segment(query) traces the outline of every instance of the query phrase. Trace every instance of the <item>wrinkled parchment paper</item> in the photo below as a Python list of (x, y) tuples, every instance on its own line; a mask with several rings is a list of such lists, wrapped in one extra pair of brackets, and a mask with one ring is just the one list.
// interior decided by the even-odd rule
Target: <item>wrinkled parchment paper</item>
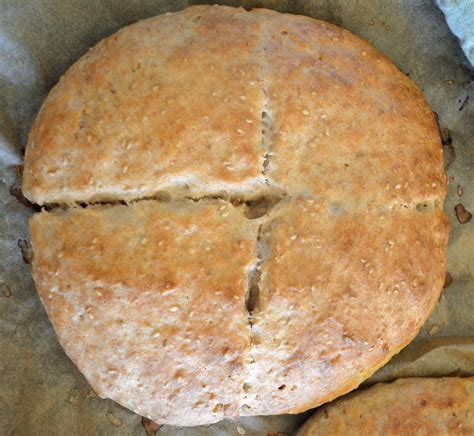
[[(153, 434), (152, 426), (143, 425), (140, 417), (110, 401), (98, 398), (63, 352), (36, 294), (29, 267), (22, 259), (17, 239), (28, 239), (27, 220), (31, 212), (10, 193), (20, 181), (16, 167), (20, 162), (28, 131), (40, 104), (63, 72), (91, 46), (120, 28), (139, 19), (183, 8), (194, 2), (147, 0), (0, 0), (0, 416), (0, 435), (136, 435)], [(316, 17), (340, 25), (365, 38), (385, 53), (422, 88), (433, 110), (437, 112), (443, 130), (450, 185), (446, 208), (452, 222), (447, 267), (453, 281), (446, 289), (435, 311), (415, 341), (364, 384), (411, 376), (474, 375), (474, 221), (460, 225), (453, 209), (458, 202), (474, 213), (474, 94), (469, 64), (447, 26), (442, 14), (431, 0), (345, 0), (289, 1), (225, 1), (220, 3), (250, 7), (259, 6)], [(164, 435), (291, 434), (306, 415), (249, 418), (191, 429), (182, 429), (163, 426), (157, 432)]]

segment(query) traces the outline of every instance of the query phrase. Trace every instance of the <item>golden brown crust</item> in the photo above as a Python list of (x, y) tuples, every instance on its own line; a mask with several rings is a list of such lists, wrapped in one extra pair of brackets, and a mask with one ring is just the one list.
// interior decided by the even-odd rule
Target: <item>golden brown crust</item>
[(145, 201), (129, 206), (79, 209), (34, 215), (30, 224), (34, 252), (33, 273), (38, 292), (65, 350), (99, 395), (111, 398), (123, 405), (155, 421), (178, 425), (197, 425), (237, 416), (239, 408), (238, 400), (242, 381), (243, 356), (248, 346), (247, 315), (245, 308), (246, 276), (253, 260), (257, 228), (252, 221), (245, 220), (239, 210), (222, 202), (162, 204), (152, 201)]
[(339, 27), (303, 16), (293, 16), (262, 10), (258, 13), (264, 21), (265, 80), (269, 111), (274, 121), (272, 143), (272, 155), (267, 173), (270, 180), (293, 194), (299, 193), (316, 195), (331, 201), (349, 201), (380, 204), (411, 204), (423, 201), (443, 199), (446, 192), (446, 177), (444, 173), (441, 143), (433, 114), (418, 87), (382, 54), (365, 41)]
[(177, 13), (144, 20), (120, 31), (100, 43), (70, 68), (48, 97), (32, 129), (26, 152), (23, 191), (30, 200), (39, 203), (141, 198), (166, 190), (202, 195), (229, 190), (242, 193), (262, 186), (263, 149), (260, 128), (261, 111), (266, 109), (274, 123), (270, 140), (272, 156), (266, 172), (271, 181), (290, 192), (309, 193), (327, 198), (382, 203), (409, 203), (444, 198), (446, 187), (439, 136), (432, 113), (418, 88), (385, 57), (366, 42), (338, 27), (306, 17), (256, 10), (249, 14), (241, 8), (199, 6)]
[(400, 379), (390, 384), (378, 384), (364, 391), (356, 392), (338, 400), (319, 409), (303, 426), (298, 432), (298, 436), (335, 435), (385, 435), (418, 434), (434, 436), (440, 435), (470, 435), (474, 433), (474, 378), (454, 378), (429, 379), (417, 378)]
[[(198, 425), (241, 414), (247, 415), (301, 412), (352, 390), (413, 338), (437, 301), (442, 285), (449, 223), (441, 209), (446, 190), (439, 136), (432, 114), (417, 87), (368, 43), (337, 27), (316, 20), (268, 11), (201, 6), (137, 23), (102, 41), (71, 68), (47, 99), (33, 127), (25, 157), (24, 195), (38, 203), (142, 199), (164, 189), (172, 194), (172, 203), (141, 202), (131, 206), (99, 207), (41, 214), (32, 219), (31, 228), (36, 257), (32, 268), (38, 290), (65, 349), (98, 392), (164, 424)], [(230, 203), (207, 201), (195, 204), (177, 197), (211, 195), (256, 197), (277, 186), (288, 195), (268, 216), (249, 222)], [(243, 302), (249, 265), (256, 265), (259, 250), (263, 256), (260, 303), (248, 329)], [(154, 321), (167, 347), (149, 336)], [(257, 251), (257, 225), (261, 225), (260, 247)], [(126, 314), (117, 323), (117, 312)]]
[(412, 340), (437, 302), (444, 278), (445, 249), (449, 225), (444, 213), (438, 210), (419, 211), (403, 208), (396, 210), (356, 211), (306, 198), (280, 204), (270, 215), (274, 217), (266, 230), (267, 253), (262, 265), (259, 306), (253, 316), (252, 340), (253, 346), (248, 359), (245, 402), (247, 414), (297, 413), (325, 402), (353, 389), (403, 347)]
[(258, 82), (260, 69), (255, 59), (259, 25), (244, 9), (221, 7), (199, 6), (169, 15), (164, 15), (141, 21), (121, 30), (98, 44), (70, 68), (47, 98), (32, 129), (26, 151), (23, 190), (26, 197), (39, 204), (61, 202), (139, 198), (153, 195), (160, 190), (178, 189), (197, 195), (226, 190), (244, 191), (264, 183), (260, 172), (263, 159), (260, 137), (260, 116), (263, 94)]

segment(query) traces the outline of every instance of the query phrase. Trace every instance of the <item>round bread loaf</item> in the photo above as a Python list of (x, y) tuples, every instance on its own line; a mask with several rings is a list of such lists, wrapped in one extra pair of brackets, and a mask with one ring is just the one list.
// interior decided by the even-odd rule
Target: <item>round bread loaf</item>
[(298, 430), (297, 436), (336, 435), (341, 436), (384, 435), (391, 436), (420, 434), (425, 435), (469, 435), (474, 433), (474, 377), (466, 378), (451, 377), (438, 379), (426, 378), (413, 378), (401, 379), (389, 384), (378, 384), (364, 391), (352, 393), (321, 408)]
[(135, 23), (99, 43), (69, 69), (47, 98), (33, 126), (26, 151), (23, 190), (29, 200), (50, 208), (32, 217), (30, 225), (34, 254), (33, 271), (36, 287), (64, 349), (100, 396), (109, 398), (157, 422), (191, 426), (241, 416), (303, 412), (354, 389), (414, 338), (436, 303), (442, 289), (449, 223), (442, 209), (446, 188), (440, 139), (434, 117), (417, 87), (377, 50), (345, 30), (317, 20), (260, 9), (248, 11), (226, 7), (199, 6)]

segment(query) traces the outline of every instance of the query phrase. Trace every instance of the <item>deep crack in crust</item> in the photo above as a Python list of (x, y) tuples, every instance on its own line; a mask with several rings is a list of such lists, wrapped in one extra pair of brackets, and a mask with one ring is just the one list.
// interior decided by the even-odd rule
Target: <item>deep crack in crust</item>
[[(109, 94), (114, 75), (97, 84), (102, 101), (87, 112), (90, 89), (74, 94), (83, 69), (91, 68), (91, 83), (103, 62), (117, 63), (114, 43), (133, 58), (121, 67), (137, 66), (138, 55), (126, 43), (126, 34), (151, 33), (153, 19), (143, 21), (102, 42), (70, 70), (51, 94), (34, 125), (27, 150), (24, 189), (29, 199), (68, 209), (63, 214), (80, 217), (107, 212), (107, 207), (96, 203), (117, 203), (124, 216), (153, 203), (164, 211), (180, 204), (186, 211), (228, 206), (238, 226), (250, 226), (255, 234), (250, 260), (238, 269), (248, 282), (235, 291), (248, 328), (237, 366), (239, 394), (223, 392), (210, 399), (200, 399), (199, 388), (190, 390), (196, 401), (186, 403), (175, 390), (166, 401), (186, 404), (187, 412), (152, 409), (116, 390), (115, 383), (127, 383), (113, 377), (104, 388), (71, 346), (67, 321), (44, 295), (53, 284), (43, 277), (46, 270), (57, 271), (41, 257), (50, 240), (41, 233), (51, 225), (42, 214), (32, 220), (32, 237), (39, 254), (34, 269), (36, 285), (66, 351), (99, 392), (162, 423), (193, 425), (213, 422), (223, 418), (244, 415), (294, 413), (314, 407), (356, 387), (413, 338), (438, 299), (444, 267), (444, 252), (449, 226), (441, 210), (446, 189), (439, 138), (431, 114), (418, 89), (383, 56), (366, 43), (340, 28), (314, 20), (262, 10), (247, 12), (224, 7), (194, 7), (168, 17), (155, 18), (166, 31), (173, 19), (192, 49), (179, 46), (176, 53), (165, 54), (173, 69), (210, 67), (200, 50), (208, 43), (214, 44), (222, 63), (229, 62), (229, 71), (217, 69), (212, 80), (187, 91), (190, 101), (230, 89), (231, 100), (218, 105), (211, 99), (200, 106), (218, 115), (205, 126), (188, 110), (174, 140), (161, 121), (150, 131), (142, 119), (132, 119), (127, 128), (137, 137), (128, 140), (120, 125), (126, 119), (107, 119), (107, 111), (118, 111), (118, 103), (135, 107), (134, 117), (142, 116), (137, 101), (113, 100), (153, 92), (155, 78), (129, 83)], [(194, 143), (207, 143), (210, 155), (202, 148), (185, 160), (168, 149), (157, 161), (148, 138), (152, 135), (188, 150)], [(155, 113), (163, 102), (171, 104), (171, 117), (184, 107), (170, 84), (159, 84), (163, 96), (147, 98), (143, 107)], [(366, 313), (358, 312), (360, 300), (369, 300), (381, 314), (372, 321), (378, 328), (363, 330)], [(61, 161), (91, 161), (88, 174), (61, 172)], [(242, 39), (237, 52), (221, 53), (231, 41), (225, 27), (240, 27)], [(113, 161), (119, 171), (109, 179), (97, 165)], [(405, 253), (410, 254), (410, 237), (419, 251), (404, 269)], [(214, 91), (215, 77), (230, 72), (232, 78)], [(235, 145), (232, 162), (218, 160)], [(192, 43), (192, 32), (203, 35), (202, 46)], [(222, 48), (214, 41), (216, 33), (225, 33)], [(245, 132), (234, 131), (241, 119), (247, 124)], [(84, 150), (67, 150), (76, 141), (83, 144)], [(164, 166), (165, 159), (178, 160), (174, 168)], [(53, 112), (59, 113), (55, 126), (48, 123)], [(312, 240), (324, 227), (323, 242)], [(244, 49), (247, 53), (241, 63), (234, 59)], [(70, 139), (61, 135), (72, 122)], [(204, 28), (186, 29), (189, 20)], [(185, 178), (188, 165), (197, 177)], [(180, 81), (193, 79), (184, 69)], [(213, 132), (204, 137), (198, 131), (202, 128)], [(368, 244), (367, 258), (358, 258)], [(410, 136), (404, 123), (408, 123), (415, 132)], [(355, 321), (345, 320), (349, 308)], [(208, 158), (221, 146), (216, 160)], [(430, 284), (422, 279), (432, 273)], [(378, 132), (377, 117), (384, 126)], [(399, 316), (401, 325), (391, 325)], [(78, 128), (79, 139), (71, 134)], [(205, 120), (210, 114), (198, 113)], [(380, 254), (390, 260), (379, 260)]]

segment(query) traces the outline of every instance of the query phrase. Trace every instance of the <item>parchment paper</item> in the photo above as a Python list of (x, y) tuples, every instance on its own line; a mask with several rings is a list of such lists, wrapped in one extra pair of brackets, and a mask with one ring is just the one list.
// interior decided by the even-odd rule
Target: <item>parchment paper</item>
[[(9, 435), (109, 435), (144, 435), (145, 430), (140, 417), (108, 400), (99, 399), (63, 352), (35, 292), (29, 266), (25, 264), (18, 246), (18, 239), (28, 239), (27, 221), (31, 211), (9, 193), (20, 181), (15, 165), (20, 165), (28, 131), (42, 101), (63, 72), (91, 46), (120, 28), (139, 19), (182, 8), (194, 2), (181, 1), (125, 0), (80, 1), (52, 0), (0, 0), (0, 365), (0, 434)], [(474, 213), (474, 92), (469, 64), (447, 26), (442, 14), (431, 0), (353, 0), (269, 1), (229, 1), (220, 3), (250, 7), (259, 6), (317, 17), (342, 26), (367, 39), (386, 54), (422, 88), (444, 131), (446, 156), (450, 164), (448, 171), (450, 183), (446, 209), (452, 221), (448, 258), (448, 269), (453, 281), (446, 289), (435, 311), (415, 341), (372, 377), (366, 384), (408, 376), (474, 375), (474, 220), (465, 224), (458, 223), (453, 208), (458, 202)], [(180, 429), (163, 426), (157, 432), (164, 435), (269, 434), (290, 434), (306, 415), (252, 418), (191, 429)]]

